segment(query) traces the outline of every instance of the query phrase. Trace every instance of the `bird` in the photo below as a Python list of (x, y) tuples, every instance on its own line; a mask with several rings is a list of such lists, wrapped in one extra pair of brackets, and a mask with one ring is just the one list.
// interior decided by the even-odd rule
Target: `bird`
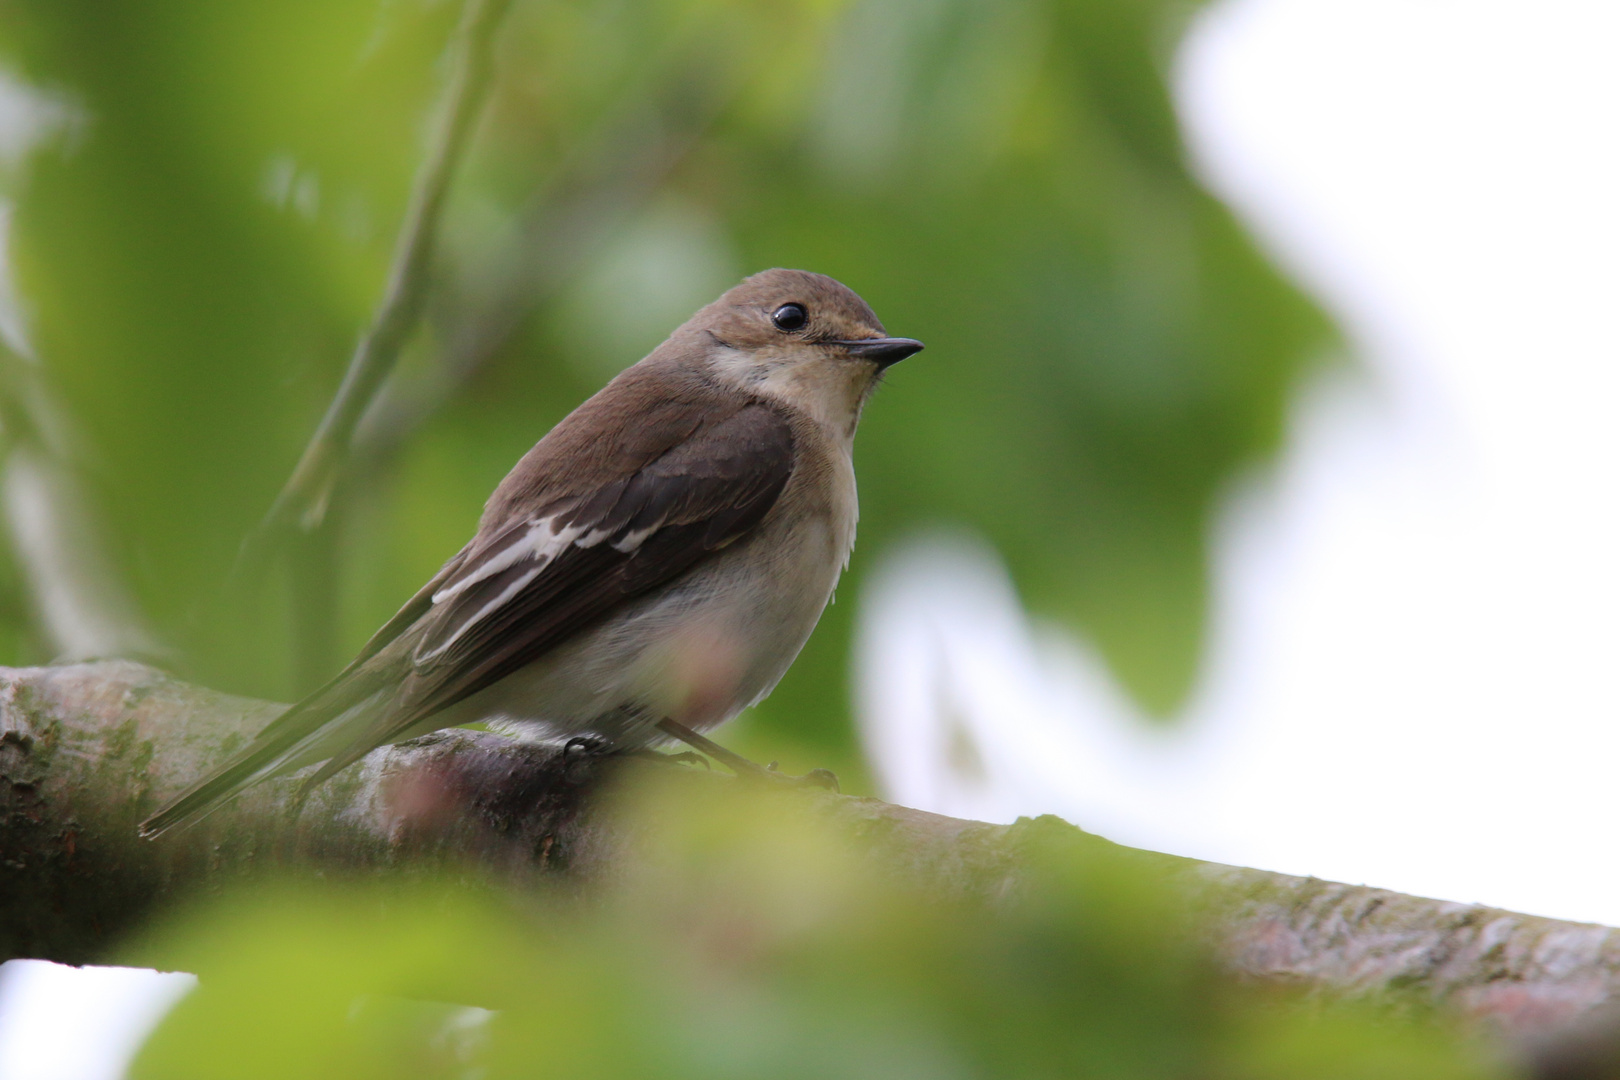
[(319, 764), (300, 789), (306, 792), (378, 747), (476, 721), (505, 734), (601, 753), (642, 752), (679, 740), (741, 773), (762, 769), (703, 735), (769, 694), (796, 658), (830, 600), (854, 545), (858, 508), (852, 450), (861, 411), (889, 367), (924, 348), (916, 339), (889, 336), (870, 306), (848, 287), (821, 273), (777, 268), (755, 274), (727, 291), (550, 429), (518, 462), (488, 498), (473, 538), (388, 620), (339, 674), (270, 722), (242, 751), (138, 826), (148, 839), (198, 820), (257, 783)]

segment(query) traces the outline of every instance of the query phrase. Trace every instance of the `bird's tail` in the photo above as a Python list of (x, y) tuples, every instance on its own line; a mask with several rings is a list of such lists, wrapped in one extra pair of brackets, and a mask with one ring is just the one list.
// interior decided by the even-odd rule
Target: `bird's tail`
[(192, 787), (168, 805), (142, 822), (139, 827), (141, 837), (152, 839), (172, 828), (199, 820), (244, 790), (258, 779), (269, 776), (298, 740), (285, 738), (262, 742), (258, 740), (221, 769)]
[(251, 744), (222, 767), (138, 825), (139, 835), (150, 840), (173, 828), (195, 823), (256, 783), (330, 756), (317, 748), (337, 733), (326, 731), (328, 724), (368, 698), (353, 681), (341, 677), (292, 707), (261, 731)]

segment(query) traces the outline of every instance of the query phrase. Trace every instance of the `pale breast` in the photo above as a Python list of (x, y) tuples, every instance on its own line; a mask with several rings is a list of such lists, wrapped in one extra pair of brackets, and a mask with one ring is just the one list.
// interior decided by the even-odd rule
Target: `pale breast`
[(556, 738), (593, 732), (625, 746), (656, 739), (651, 723), (667, 715), (700, 730), (714, 727), (767, 695), (791, 666), (827, 606), (853, 545), (858, 511), (853, 467), (846, 447), (822, 438), (798, 454), (793, 474), (776, 504), (751, 534), (718, 552), (669, 585), (645, 597), (463, 704), (468, 719), (495, 719), (536, 726), (537, 732)]

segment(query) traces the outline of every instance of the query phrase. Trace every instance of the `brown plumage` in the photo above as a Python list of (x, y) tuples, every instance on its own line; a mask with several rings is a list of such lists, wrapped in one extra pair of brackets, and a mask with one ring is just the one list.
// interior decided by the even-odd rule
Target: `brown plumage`
[(774, 270), (755, 275), (697, 313), (647, 358), (622, 373), (547, 433), (518, 463), (489, 498), (474, 538), (372, 638), (344, 672), (272, 723), (233, 761), (142, 825), (147, 836), (198, 817), (260, 779), (325, 760), (313, 784), (381, 745), (470, 720), (485, 720), (544, 737), (590, 736), (613, 748), (635, 747), (663, 739), (656, 723), (669, 718), (698, 729), (713, 727), (769, 692), (800, 648), (828, 599), (853, 541), (856, 511), (850, 445), (862, 405), (884, 367), (922, 347), (908, 339), (890, 339), (865, 301), (833, 279), (800, 271)]

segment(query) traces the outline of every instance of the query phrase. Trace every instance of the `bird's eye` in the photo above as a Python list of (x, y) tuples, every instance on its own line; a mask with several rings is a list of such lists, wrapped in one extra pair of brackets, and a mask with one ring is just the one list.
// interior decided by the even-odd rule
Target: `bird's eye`
[(780, 330), (786, 332), (791, 332), (802, 328), (807, 323), (807, 313), (802, 305), (795, 303), (789, 303), (781, 306), (771, 316), (773, 324)]

